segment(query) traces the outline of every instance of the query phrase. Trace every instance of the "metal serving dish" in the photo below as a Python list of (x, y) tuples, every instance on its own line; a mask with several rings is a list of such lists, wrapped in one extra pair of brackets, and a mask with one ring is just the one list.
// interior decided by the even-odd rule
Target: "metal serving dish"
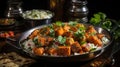
[[(41, 25), (43, 26), (38, 26), (31, 29), (23, 33), (22, 34), (18, 40), (17, 41), (17, 45), (12, 45), (14, 44), (10, 42), (11, 40), (10, 39), (6, 42), (17, 48), (20, 50), (21, 50), (31, 57), (38, 60), (54, 61), (57, 62), (55, 61), (62, 62), (77, 61), (83, 61), (81, 62), (86, 61), (87, 61), (95, 58), (101, 55), (110, 44), (112, 43), (113, 39), (112, 34), (106, 30), (100, 27), (95, 27), (96, 31), (99, 31), (97, 32), (102, 33), (110, 39), (110, 41), (100, 49), (92, 52), (90, 52), (83, 54), (78, 55), (64, 56), (47, 56), (41, 55), (43, 56), (37, 56), (31, 53), (23, 48), (21, 42), (29, 36), (34, 30), (39, 29), (47, 25)], [(89, 26), (89, 24), (84, 24), (87, 25)]]

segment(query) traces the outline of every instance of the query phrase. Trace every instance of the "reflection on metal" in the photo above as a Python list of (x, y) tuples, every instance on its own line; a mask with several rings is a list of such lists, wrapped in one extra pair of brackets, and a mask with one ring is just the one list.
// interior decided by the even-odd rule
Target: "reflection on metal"
[(82, 1), (84, 0), (71, 0), (70, 5), (68, 9), (68, 18), (69, 16), (68, 20), (81, 22), (85, 23), (83, 22), (88, 22), (88, 18), (87, 18), (89, 10), (88, 9), (86, 5), (87, 5), (87, 1), (86, 0)]
[(12, 0), (8, 0), (7, 5), (6, 14), (5, 12), (5, 17), (11, 18), (15, 18), (19, 16), (19, 13), (20, 15), (23, 11), (21, 6), (22, 2), (21, 1), (17, 1), (17, 0), (16, 1)]

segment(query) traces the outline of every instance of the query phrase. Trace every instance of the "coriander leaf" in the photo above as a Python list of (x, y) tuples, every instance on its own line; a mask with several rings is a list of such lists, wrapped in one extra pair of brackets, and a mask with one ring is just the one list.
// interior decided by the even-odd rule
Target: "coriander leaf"
[(55, 32), (53, 28), (53, 25), (52, 24), (48, 26), (50, 29), (50, 33), (48, 34), (52, 37), (56, 36), (55, 35)]
[(78, 23), (75, 21), (69, 21), (69, 25), (74, 26)]
[(82, 38), (85, 32), (84, 30), (86, 29), (84, 27), (80, 27), (74, 34), (77, 38), (78, 37)]
[(99, 14), (101, 19), (104, 20), (105, 20), (107, 16), (106, 15), (105, 13), (99, 12), (97, 13)]
[(51, 24), (47, 26), (51, 29), (53, 29), (53, 25)]
[(50, 34), (48, 34), (52, 37), (56, 36), (55, 35), (55, 33), (54, 29), (50, 29)]
[(66, 41), (66, 37), (58, 36), (58, 38), (57, 39), (60, 44), (64, 44)]
[(86, 41), (82, 41), (81, 40), (80, 45), (82, 45), (86, 44)]
[(91, 52), (96, 50), (96, 48), (91, 48), (90, 51)]
[(59, 26), (62, 26), (62, 21), (56, 21), (56, 23), (55, 24)]
[(40, 47), (41, 45), (41, 43), (38, 43), (38, 38), (36, 36), (33, 40), (33, 41), (37, 47)]
[(98, 14), (94, 14), (94, 18), (99, 19), (102, 17)]
[(107, 29), (109, 32), (112, 26), (112, 22), (109, 20), (107, 20), (102, 23), (102, 28)]
[(114, 35), (115, 40), (116, 39), (120, 38), (120, 29), (118, 28), (119, 29), (115, 30)]
[(37, 44), (38, 44), (38, 39), (35, 37), (33, 40), (34, 43)]
[(90, 23), (94, 25), (100, 24), (99, 23), (100, 19), (92, 18), (91, 17)]
[(91, 24), (96, 25), (101, 25), (99, 24), (103, 21), (106, 21), (106, 17), (107, 17), (105, 13), (99, 12), (94, 14), (93, 13), (93, 17), (91, 17), (90, 22)]
[(95, 14), (93, 15), (95, 16), (91, 17), (90, 22), (91, 24), (96, 25), (100, 24), (101, 20), (100, 15), (99, 14)]

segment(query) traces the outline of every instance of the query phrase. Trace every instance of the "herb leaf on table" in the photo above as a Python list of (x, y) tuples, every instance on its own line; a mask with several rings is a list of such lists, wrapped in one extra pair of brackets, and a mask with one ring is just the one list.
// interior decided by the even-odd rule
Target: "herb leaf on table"
[[(102, 12), (96, 12), (98, 13), (94, 13), (93, 15), (94, 16), (90, 18), (89, 23), (93, 25), (102, 27), (102, 28), (107, 30), (111, 32), (111, 30), (114, 35), (115, 40), (116, 39), (120, 38), (120, 28), (119, 30), (120, 26), (120, 21), (118, 21), (108, 18), (106, 14)], [(113, 31), (114, 31), (114, 32), (113, 33)]]
[(91, 23), (89, 24), (92, 24), (96, 26), (101, 26), (103, 28), (108, 30), (109, 31), (110, 31), (112, 24), (111, 20), (109, 18), (108, 19), (106, 14), (102, 12), (98, 12), (98, 13), (93, 14), (93, 17), (91, 17), (89, 22)]

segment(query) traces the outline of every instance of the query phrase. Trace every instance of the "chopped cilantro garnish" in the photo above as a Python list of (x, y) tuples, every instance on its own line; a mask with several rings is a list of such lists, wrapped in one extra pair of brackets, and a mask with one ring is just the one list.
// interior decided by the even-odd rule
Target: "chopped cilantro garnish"
[(75, 21), (69, 21), (69, 25), (74, 26), (78, 23)]
[(62, 21), (56, 21), (56, 23), (54, 23), (58, 26), (62, 26)]
[(93, 32), (88, 34), (91, 36), (93, 36), (97, 33)]
[(81, 27), (73, 34), (77, 37), (81, 37), (79, 38), (83, 37), (85, 32), (85, 28), (84, 27)]
[(112, 27), (112, 23), (110, 19), (108, 18), (107, 17), (105, 13), (99, 12), (92, 15), (94, 16), (92, 18), (91, 16), (90, 23), (94, 25), (100, 26), (105, 29), (109, 31), (110, 31), (111, 27)]
[(58, 38), (57, 39), (60, 44), (64, 44), (66, 41), (66, 37), (58, 36)]
[(38, 43), (38, 38), (37, 37), (33, 39), (33, 41), (37, 47), (40, 47), (41, 45), (41, 43)]
[(81, 41), (80, 44), (81, 45), (85, 44), (87, 42), (85, 41)]
[(96, 48), (91, 48), (90, 51), (91, 52), (96, 50)]
[(50, 34), (48, 34), (52, 37), (56, 36), (55, 35), (55, 31), (52, 29), (50, 29)]

